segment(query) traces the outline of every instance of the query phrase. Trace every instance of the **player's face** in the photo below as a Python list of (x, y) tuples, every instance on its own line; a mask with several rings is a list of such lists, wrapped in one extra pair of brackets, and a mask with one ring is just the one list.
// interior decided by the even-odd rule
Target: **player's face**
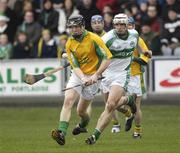
[(128, 25), (128, 29), (134, 29), (135, 28), (134, 24), (129, 23)]
[(7, 35), (3, 34), (1, 35), (0, 36), (0, 41), (1, 45), (6, 45), (8, 43), (8, 39)]
[(104, 23), (100, 21), (93, 21), (92, 23), (91, 21), (91, 26), (93, 30), (93, 31), (98, 33), (102, 31), (103, 31), (104, 25)]
[(122, 35), (126, 33), (127, 29), (127, 28), (126, 24), (119, 23), (115, 23), (117, 24), (114, 24), (114, 28), (116, 29), (117, 34), (118, 34)]
[(77, 36), (82, 35), (83, 31), (84, 31), (84, 27), (79, 25), (74, 25), (69, 27), (71, 35), (73, 36)]

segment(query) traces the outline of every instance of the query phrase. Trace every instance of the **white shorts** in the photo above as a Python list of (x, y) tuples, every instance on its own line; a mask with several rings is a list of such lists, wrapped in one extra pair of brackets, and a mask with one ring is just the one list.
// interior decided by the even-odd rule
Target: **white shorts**
[(103, 76), (105, 77), (101, 82), (100, 89), (101, 89), (103, 93), (107, 93), (111, 90), (110, 89), (113, 85), (117, 85), (125, 89), (126, 91), (128, 83), (130, 79), (130, 73), (129, 69), (128, 71), (125, 70), (121, 72), (108, 73), (104, 73)]
[[(80, 96), (86, 100), (92, 100), (97, 92), (98, 92), (99, 88), (99, 84), (101, 83), (98, 82), (96, 83), (95, 83), (89, 86), (80, 86), (73, 88), (73, 89), (77, 91)], [(82, 83), (78, 76), (73, 72), (72, 71), (70, 78), (66, 87), (67, 88), (72, 87), (77, 85), (82, 84)], [(87, 75), (85, 76), (89, 77), (92, 75)]]
[(136, 93), (138, 97), (139, 96), (142, 96), (145, 92), (145, 86), (144, 82), (143, 75), (139, 74), (139, 75), (132, 76), (130, 77), (130, 81), (128, 85), (127, 91), (130, 93)]

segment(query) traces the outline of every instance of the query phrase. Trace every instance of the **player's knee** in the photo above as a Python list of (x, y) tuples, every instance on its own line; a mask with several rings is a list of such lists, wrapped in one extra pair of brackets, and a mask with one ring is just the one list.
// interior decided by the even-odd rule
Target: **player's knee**
[(120, 106), (127, 103), (127, 97), (126, 96), (122, 96), (118, 103), (119, 107)]
[(120, 100), (121, 102), (122, 100), (122, 104), (125, 104), (127, 101), (127, 97), (126, 96), (122, 96)]
[(111, 101), (107, 101), (106, 108), (108, 111), (109, 112), (111, 112), (115, 110), (116, 106), (115, 102)]
[(77, 109), (77, 114), (81, 117), (83, 117), (86, 113), (86, 111), (81, 109)]
[(73, 102), (74, 102), (73, 97), (69, 97), (65, 98), (65, 100), (63, 106), (65, 108), (72, 108)]

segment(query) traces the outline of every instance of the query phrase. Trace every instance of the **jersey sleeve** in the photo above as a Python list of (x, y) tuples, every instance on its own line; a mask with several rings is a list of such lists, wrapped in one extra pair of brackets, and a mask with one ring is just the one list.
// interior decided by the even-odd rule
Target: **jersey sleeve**
[(93, 40), (97, 56), (104, 59), (108, 59), (112, 58), (112, 55), (110, 51), (107, 47), (103, 41), (99, 36), (93, 35), (91, 36), (93, 36)]
[(113, 30), (112, 30), (108, 32), (102, 36), (102, 39), (104, 43), (105, 43), (107, 47), (111, 46), (107, 44), (112, 44), (113, 40), (114, 40), (113, 37)]
[(131, 30), (128, 30), (130, 34), (137, 38), (138, 41), (139, 38), (139, 32), (138, 34), (137, 30), (133, 29), (129, 29)]
[(149, 50), (143, 39), (140, 37), (139, 36), (138, 43), (139, 47), (141, 48), (142, 52), (148, 51)]
[[(149, 50), (143, 39), (140, 37), (139, 37), (138, 41), (138, 45), (143, 53)], [(147, 61), (151, 60), (146, 56), (144, 54), (140, 54), (140, 58), (147, 63), (149, 62)]]
[(104, 43), (106, 44), (109, 39), (108, 35), (109, 37), (109, 32), (105, 34), (101, 37)]
[(70, 47), (71, 41), (72, 40), (68, 40), (66, 44), (66, 51), (68, 56), (68, 60), (70, 64), (73, 68), (80, 67), (79, 63), (77, 58), (73, 52)]

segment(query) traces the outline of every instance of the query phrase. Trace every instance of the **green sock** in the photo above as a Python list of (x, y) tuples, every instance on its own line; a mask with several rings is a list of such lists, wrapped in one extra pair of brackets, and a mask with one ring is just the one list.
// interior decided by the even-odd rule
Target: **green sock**
[(128, 99), (127, 103), (128, 105), (132, 105), (134, 101), (134, 96), (130, 95), (128, 95)]
[(60, 121), (59, 123), (58, 130), (62, 131), (64, 135), (66, 135), (69, 124), (68, 122), (64, 121)]
[(90, 117), (88, 116), (81, 118), (81, 121), (79, 125), (82, 129), (83, 128), (87, 126), (90, 120)]
[(101, 134), (100, 130), (96, 129), (95, 130), (93, 134), (94, 135), (95, 135), (96, 140), (98, 140)]

